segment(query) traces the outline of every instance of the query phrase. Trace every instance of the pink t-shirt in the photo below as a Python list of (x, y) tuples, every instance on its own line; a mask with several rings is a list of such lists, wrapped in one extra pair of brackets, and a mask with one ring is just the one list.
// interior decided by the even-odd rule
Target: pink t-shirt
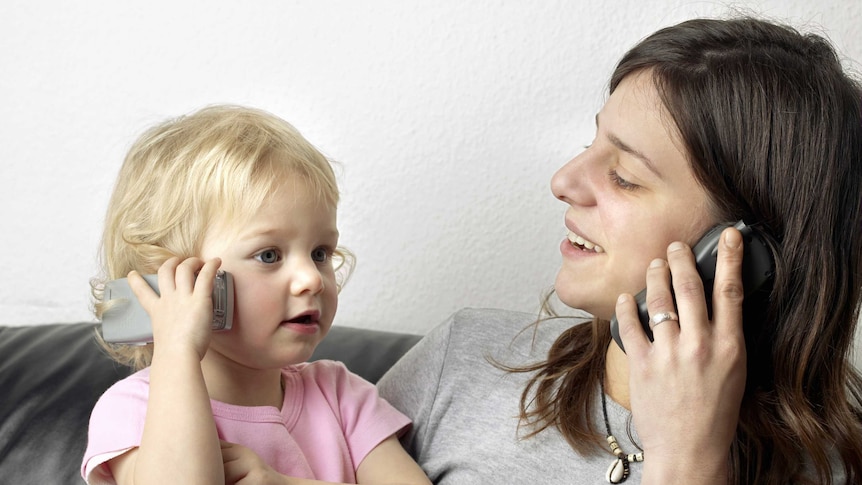
[[(339, 362), (325, 360), (301, 364), (284, 369), (285, 395), (281, 410), (271, 406), (243, 407), (210, 400), (219, 437), (223, 440), (243, 445), (253, 450), (274, 469), (289, 476), (345, 483), (355, 483), (355, 470), (369, 452), (391, 435), (403, 433), (410, 424), (409, 419), (379, 397), (375, 386), (349, 371)], [(96, 404), (90, 418), (88, 446), (82, 463), (82, 475), (90, 484), (115, 483), (105, 462), (139, 445), (143, 431), (149, 388), (149, 367), (116, 383), (104, 393)]]

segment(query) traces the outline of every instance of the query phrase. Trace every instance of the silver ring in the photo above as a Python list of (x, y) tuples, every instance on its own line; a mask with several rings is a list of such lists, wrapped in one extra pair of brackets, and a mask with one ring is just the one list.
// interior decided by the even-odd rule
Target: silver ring
[(650, 328), (653, 329), (658, 325), (667, 321), (679, 321), (679, 317), (676, 313), (671, 311), (672, 312), (667, 312), (659, 313), (651, 317), (650, 322)]

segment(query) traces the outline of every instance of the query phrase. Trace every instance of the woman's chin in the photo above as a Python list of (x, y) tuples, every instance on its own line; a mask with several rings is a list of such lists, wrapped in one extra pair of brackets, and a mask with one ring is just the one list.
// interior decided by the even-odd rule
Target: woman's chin
[(596, 300), (595, 295), (588, 295), (581, 291), (584, 287), (578, 288), (572, 288), (571, 285), (560, 285), (559, 282), (555, 286), (555, 293), (560, 302), (573, 309), (581, 311), (603, 320), (610, 320), (614, 313), (615, 308), (613, 304), (609, 306), (607, 302)]

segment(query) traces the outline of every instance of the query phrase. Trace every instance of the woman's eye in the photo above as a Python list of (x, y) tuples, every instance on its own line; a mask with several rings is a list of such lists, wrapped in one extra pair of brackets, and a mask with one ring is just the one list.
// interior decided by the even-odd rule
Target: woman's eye
[(255, 259), (263, 263), (268, 264), (272, 264), (277, 262), (280, 260), (280, 256), (278, 252), (274, 249), (267, 249), (255, 255)]
[(325, 248), (316, 248), (316, 249), (312, 251), (311, 256), (313, 260), (319, 263), (324, 263), (329, 259), (331, 252)]
[(620, 188), (624, 190), (630, 191), (635, 190), (639, 188), (639, 186), (624, 179), (613, 169), (608, 171), (608, 175), (612, 182)]

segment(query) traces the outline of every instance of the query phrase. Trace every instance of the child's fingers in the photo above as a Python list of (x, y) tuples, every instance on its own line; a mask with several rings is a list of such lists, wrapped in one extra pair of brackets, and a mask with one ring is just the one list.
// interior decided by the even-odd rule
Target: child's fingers
[(197, 285), (196, 277), (198, 273), (205, 263), (198, 257), (191, 257), (184, 260), (176, 267), (176, 271), (174, 277), (176, 289), (186, 293), (192, 293)]
[(159, 299), (159, 295), (155, 291), (137, 271), (131, 271), (127, 276), (127, 280), (130, 288), (137, 299), (145, 310), (149, 308)]
[(158, 285), (161, 291), (173, 291), (176, 287), (175, 276), (177, 268), (182, 261), (176, 257), (172, 257), (165, 261), (158, 269)]
[(195, 283), (194, 290), (195, 296), (200, 295), (202, 296), (211, 295), (213, 290), (215, 278), (222, 261), (218, 258), (213, 259), (208, 261), (198, 270), (197, 279)]
[(220, 440), (220, 446), (223, 458), (223, 462), (231, 461), (237, 459), (239, 454), (238, 450), (235, 444), (224, 440)]

